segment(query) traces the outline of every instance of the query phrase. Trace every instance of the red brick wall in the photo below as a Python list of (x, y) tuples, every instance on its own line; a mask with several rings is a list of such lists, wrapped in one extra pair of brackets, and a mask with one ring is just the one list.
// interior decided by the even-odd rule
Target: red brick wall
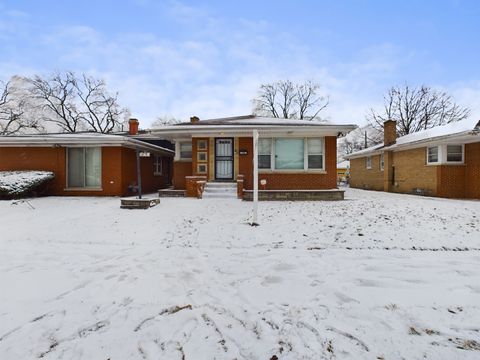
[(480, 142), (469, 144), (465, 144), (465, 161), (466, 165), (465, 172), (465, 197), (469, 198), (480, 199)]
[(172, 182), (175, 189), (186, 189), (186, 184), (185, 177), (187, 176), (191, 176), (192, 174), (192, 166), (193, 166), (191, 161), (174, 161), (173, 166), (173, 178)]
[[(136, 183), (135, 150), (119, 147), (102, 147), (102, 179), (101, 184), (102, 190), (98, 191), (92, 190), (66, 190), (66, 147), (0, 147), (0, 170), (40, 170), (51, 171), (55, 173), (55, 178), (52, 182), (48, 192), (51, 195), (55, 195), (116, 196), (128, 194), (128, 186), (131, 182)], [(155, 191), (164, 186), (167, 177), (153, 177), (153, 158), (143, 158), (146, 159), (142, 165), (142, 173), (145, 192), (150, 191)], [(170, 161), (167, 157), (165, 161)]]
[[(154, 175), (154, 153), (151, 153), (150, 157), (140, 157), (142, 184), (142, 193), (151, 193), (163, 188), (167, 187), (169, 180), (169, 163), (171, 158), (167, 157), (162, 157), (162, 175)], [(122, 195), (132, 195), (136, 193), (129, 190), (129, 186), (137, 184), (136, 156), (136, 152), (134, 149), (122, 148), (122, 156), (121, 160), (122, 172)]]
[[(269, 190), (312, 189), (329, 189), (336, 188), (336, 137), (325, 137), (325, 174), (315, 173), (304, 173), (300, 172), (294, 173), (280, 173), (276, 172), (270, 173), (259, 173), (259, 180), (266, 179), (267, 183), (265, 189)], [(239, 155), (239, 175), (244, 175), (244, 188), (248, 190), (253, 189), (253, 138), (239, 138), (239, 149), (244, 149), (248, 151), (248, 155)], [(259, 184), (260, 190), (262, 188)]]
[(440, 197), (453, 198), (465, 198), (465, 165), (438, 165), (437, 168), (437, 190), (436, 195)]

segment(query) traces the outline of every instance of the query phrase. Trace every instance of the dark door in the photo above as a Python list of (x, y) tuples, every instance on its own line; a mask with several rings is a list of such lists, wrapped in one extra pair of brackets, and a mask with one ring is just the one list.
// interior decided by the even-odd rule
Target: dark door
[(233, 180), (233, 138), (215, 138), (215, 179), (220, 180)]

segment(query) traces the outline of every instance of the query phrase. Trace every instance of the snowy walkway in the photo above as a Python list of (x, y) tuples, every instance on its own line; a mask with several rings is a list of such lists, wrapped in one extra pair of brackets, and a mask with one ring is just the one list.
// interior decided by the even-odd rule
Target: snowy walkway
[(0, 201), (0, 359), (236, 359), (310, 359), (480, 359), (480, 202), (436, 199), (348, 189), (345, 202), (265, 202), (260, 204), (260, 228), (246, 225), (252, 204), (233, 200), (162, 199), (161, 205), (145, 211), (119, 210), (119, 198), (46, 198), (15, 203), (11, 201)]

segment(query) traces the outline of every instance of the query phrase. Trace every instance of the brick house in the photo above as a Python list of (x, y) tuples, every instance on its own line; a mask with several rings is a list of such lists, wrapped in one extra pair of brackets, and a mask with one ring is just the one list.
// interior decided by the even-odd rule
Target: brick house
[(336, 168), (336, 144), (337, 136), (343, 135), (354, 129), (355, 125), (337, 125), (312, 121), (257, 117), (253, 115), (205, 120), (200, 120), (196, 117), (192, 117), (190, 122), (183, 123), (150, 130), (149, 137), (169, 140), (175, 144), (175, 156), (173, 166), (173, 189), (185, 190), (187, 196), (200, 196), (204, 185), (207, 189), (215, 183), (232, 183), (239, 197), (249, 200), (252, 196), (253, 182), (253, 130), (259, 130), (258, 157), (260, 199), (284, 199), (343, 198), (343, 193), (337, 189)]
[(448, 124), (397, 138), (396, 133), (396, 123), (392, 121), (384, 122), (384, 143), (345, 156), (350, 162), (350, 187), (393, 192), (421, 194), (440, 197), (480, 199), (480, 121), (471, 119)]
[[(47, 195), (81, 195), (96, 196), (100, 195), (117, 196), (132, 195), (136, 193), (137, 178), (136, 165), (136, 150), (142, 151), (145, 156), (140, 158), (140, 164), (143, 192), (152, 192), (170, 185), (172, 160), (174, 155), (174, 151), (163, 147), (134, 139), (124, 134), (120, 135), (93, 133), (77, 133), (73, 134), (54, 134), (11, 136), (0, 136), (0, 171), (25, 170), (41, 170), (54, 172), (55, 177), (47, 190)], [(131, 124), (131, 131), (136, 132), (139, 124), (134, 120)]]

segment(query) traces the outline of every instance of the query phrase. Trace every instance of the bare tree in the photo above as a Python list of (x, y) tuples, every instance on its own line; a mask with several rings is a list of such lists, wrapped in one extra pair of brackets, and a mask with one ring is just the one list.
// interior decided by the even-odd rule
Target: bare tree
[(182, 121), (172, 116), (167, 115), (163, 115), (163, 116), (158, 117), (151, 125), (152, 128), (165, 126), (177, 124), (181, 122)]
[[(304, 82), (306, 83), (296, 85), (296, 95), (295, 100), (298, 107), (298, 119), (315, 119), (321, 111), (327, 107), (329, 103), (328, 97), (322, 96), (317, 95), (320, 87), (319, 85), (311, 82), (311, 81)], [(307, 115), (310, 110), (314, 113), (311, 115)]]
[(395, 120), (397, 123), (397, 134), (401, 136), (448, 123), (465, 119), (470, 115), (470, 110), (462, 107), (455, 103), (450, 95), (445, 92), (439, 91), (423, 85), (419, 88), (411, 87), (406, 83), (403, 87), (395, 86), (389, 89), (384, 98), (384, 107), (381, 112), (371, 108), (369, 116), (367, 114), (367, 121), (373, 126), (378, 129), (382, 129), (384, 121), (389, 120)]
[(106, 88), (106, 83), (102, 80), (91, 77), (84, 74), (82, 78), (74, 82), (74, 86), (76, 90), (76, 94), (81, 102), (82, 106), (81, 115), (81, 119), (87, 124), (88, 129), (96, 132), (107, 133), (120, 129), (122, 125), (123, 116), (128, 110), (119, 106), (117, 99), (119, 93), (109, 94)]
[(35, 99), (40, 101), (40, 105), (42, 116), (42, 120), (54, 123), (63, 131), (68, 132), (76, 132), (82, 130), (82, 115), (77, 106), (75, 87), (76, 80), (73, 72), (67, 72), (65, 73), (56, 73), (48, 78), (43, 78), (37, 75), (30, 79), (30, 87), (31, 94)]
[(17, 87), (13, 83), (16, 81), (15, 76), (12, 80), (5, 83), (0, 80), (0, 135), (10, 135), (38, 130), (42, 128), (35, 117), (29, 116), (27, 109), (28, 109), (28, 100)]
[(289, 80), (283, 80), (272, 83), (260, 85), (258, 96), (253, 100), (255, 113), (276, 118), (295, 119), (303, 119), (308, 120), (317, 119), (320, 112), (327, 107), (329, 102), (328, 97), (319, 95), (320, 85), (309, 81), (296, 84)]
[(63, 132), (75, 132), (83, 130), (106, 133), (121, 129), (124, 115), (128, 110), (119, 106), (117, 99), (118, 94), (112, 95), (107, 91), (105, 81), (84, 75), (78, 79), (72, 71), (64, 73), (56, 73), (46, 78), (35, 76), (29, 80), (30, 84), (30, 92), (33, 98), (39, 101), (42, 112), (42, 120), (56, 124)]

